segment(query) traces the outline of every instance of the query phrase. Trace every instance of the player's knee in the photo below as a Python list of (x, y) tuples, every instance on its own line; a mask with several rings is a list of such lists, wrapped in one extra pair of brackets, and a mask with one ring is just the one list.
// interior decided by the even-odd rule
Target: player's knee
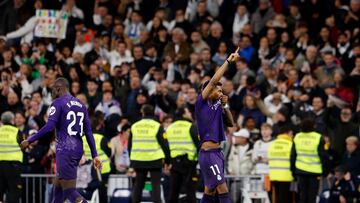
[(84, 198), (80, 197), (78, 197), (75, 201), (75, 203), (87, 203), (87, 202)]
[(214, 196), (216, 192), (216, 189), (210, 189), (207, 187), (205, 187), (204, 192), (205, 194), (209, 195)]
[(216, 189), (216, 190), (218, 194), (228, 193), (228, 189), (226, 183), (224, 183), (222, 184), (217, 186)]

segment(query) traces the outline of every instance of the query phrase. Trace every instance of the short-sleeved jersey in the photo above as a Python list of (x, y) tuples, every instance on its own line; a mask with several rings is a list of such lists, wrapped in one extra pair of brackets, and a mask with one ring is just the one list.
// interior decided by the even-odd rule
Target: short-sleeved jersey
[(197, 122), (198, 129), (200, 136), (200, 140), (201, 144), (206, 141), (212, 141), (217, 143), (225, 140), (224, 126), (222, 117), (223, 113), (223, 109), (221, 104), (221, 100), (217, 100), (217, 101), (213, 103), (209, 101), (203, 99), (201, 93), (197, 99), (195, 106), (195, 114)]
[(81, 136), (83, 136), (86, 129), (90, 127), (90, 123), (88, 114), (86, 106), (83, 104), (76, 98), (68, 94), (54, 100), (49, 110), (49, 118), (47, 119), (54, 121), (56, 124), (56, 136), (57, 140), (56, 153), (68, 153), (77, 157), (81, 157), (83, 154), (83, 145)]

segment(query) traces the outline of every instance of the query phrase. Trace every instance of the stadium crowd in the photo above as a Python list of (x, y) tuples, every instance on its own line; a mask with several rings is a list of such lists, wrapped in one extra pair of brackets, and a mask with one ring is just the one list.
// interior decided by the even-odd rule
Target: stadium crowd
[[(126, 174), (130, 164), (127, 147), (131, 124), (141, 118), (141, 108), (145, 103), (155, 107), (155, 115), (165, 129), (172, 122), (178, 109), (184, 109), (189, 120), (196, 121), (194, 117), (195, 105), (200, 85), (211, 77), (233, 51), (240, 46), (240, 59), (229, 67), (222, 80), (223, 91), (229, 98), (230, 109), (236, 122), (236, 126), (225, 129), (228, 140), (224, 147), (227, 173), (232, 175), (269, 174), (267, 152), (270, 142), (288, 125), (294, 135), (300, 131), (299, 123), (308, 117), (316, 122), (316, 131), (320, 133), (325, 144), (322, 160), (324, 189), (337, 190), (338, 181), (345, 185), (351, 182), (354, 187), (342, 187), (338, 193), (332, 191), (330, 195), (338, 195), (333, 202), (342, 202), (360, 198), (360, 145), (360, 0), (157, 0), (67, 0), (63, 1), (19, 0), (5, 0), (0, 3), (0, 69), (1, 75), (0, 92), (0, 114), (10, 110), (15, 116), (15, 126), (20, 129), (24, 139), (41, 128), (47, 120), (47, 110), (52, 101), (50, 87), (56, 78), (62, 76), (69, 80), (71, 93), (87, 105), (92, 116), (93, 130), (105, 136), (104, 150), (111, 160), (111, 173)], [(54, 134), (43, 138), (24, 152), (23, 173), (54, 174), (55, 138)], [(65, 39), (40, 38), (33, 35), (36, 24), (35, 10), (43, 8), (67, 11), (70, 15)], [(335, 175), (339, 170), (343, 176)]]

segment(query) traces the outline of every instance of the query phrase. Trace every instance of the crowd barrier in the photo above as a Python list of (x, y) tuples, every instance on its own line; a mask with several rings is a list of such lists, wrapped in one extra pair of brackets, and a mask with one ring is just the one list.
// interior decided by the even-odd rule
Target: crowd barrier
[[(237, 202), (240, 198), (243, 203), (252, 202), (252, 199), (260, 199), (264, 203), (268, 203), (270, 202), (266, 192), (264, 190), (264, 177), (260, 175), (245, 175), (241, 176), (226, 176), (226, 180), (229, 190), (232, 202)], [(48, 203), (53, 188), (52, 181), (55, 175), (41, 174), (22, 174), (21, 176), (23, 180), (23, 189), (21, 203)], [(131, 193), (131, 189), (133, 185), (133, 181), (132, 177), (114, 174), (109, 176), (107, 194), (110, 202), (117, 202), (110, 200), (114, 197), (130, 197)], [(150, 181), (146, 183), (143, 195), (148, 201), (150, 198), (151, 185), (149, 190)], [(98, 191), (95, 191), (90, 202), (93, 203), (98, 203)], [(198, 191), (197, 195), (198, 200), (202, 198), (202, 192)], [(162, 188), (162, 199), (164, 199), (164, 188)], [(182, 193), (181, 197), (185, 195)]]

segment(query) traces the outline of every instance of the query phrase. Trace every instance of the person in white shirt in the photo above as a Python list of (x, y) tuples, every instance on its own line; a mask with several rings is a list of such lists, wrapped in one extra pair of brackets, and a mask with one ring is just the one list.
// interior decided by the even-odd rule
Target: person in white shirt
[(75, 0), (67, 0), (65, 4), (63, 6), (62, 10), (67, 11), (72, 17), (77, 18), (84, 19), (84, 15), (82, 10), (77, 7), (75, 3)]
[(95, 25), (99, 25), (102, 24), (103, 21), (106, 15), (108, 15), (108, 11), (107, 7), (103, 6), (100, 6), (98, 5), (99, 1), (95, 1), (94, 11), (93, 20), (93, 21)]
[(142, 16), (136, 11), (132, 11), (131, 15), (131, 19), (132, 20), (126, 19), (124, 23), (125, 25), (125, 35), (126, 33), (131, 40), (132, 38), (132, 40), (134, 44), (138, 44), (140, 41), (140, 33), (146, 29), (146, 28), (142, 21)]
[(244, 129), (240, 129), (240, 130), (234, 133), (233, 134), (233, 141), (228, 158), (228, 170), (229, 174), (238, 176), (241, 175), (250, 175), (253, 168), (253, 164), (251, 159), (252, 151), (252, 147), (249, 141), (250, 134), (248, 130)]
[(75, 44), (76, 44), (73, 51), (73, 54), (78, 53), (82, 54), (82, 56), (85, 56), (85, 54), (92, 50), (93, 45), (91, 44), (93, 43), (87, 42), (85, 40), (85, 36), (86, 30), (81, 30), (83, 31), (78, 31), (76, 34), (76, 40)]
[(149, 21), (146, 25), (147, 30), (150, 32), (154, 23), (155, 22), (153, 22), (155, 18), (158, 18), (161, 22), (162, 25), (168, 30), (169, 30), (170, 24), (167, 20), (166, 22), (165, 16), (166, 18), (166, 14), (164, 9), (161, 9), (157, 10), (155, 14), (154, 19)]
[[(264, 103), (269, 112), (274, 113), (276, 113), (282, 107), (284, 103), (288, 103), (290, 102), (289, 98), (285, 95), (278, 92), (273, 93), (264, 98)], [(273, 124), (272, 118), (267, 117), (267, 123), (272, 124)]]
[(234, 36), (238, 36), (239, 34), (242, 30), (245, 24), (249, 23), (250, 20), (249, 15), (249, 14), (245, 5), (241, 5), (241, 3), (237, 8), (237, 12), (236, 12), (234, 17), (232, 29), (233, 33)]
[[(162, 69), (160, 68), (152, 67), (144, 77), (142, 81), (142, 85), (147, 89), (150, 96), (156, 93), (156, 89), (157, 85), (159, 85), (163, 79), (164, 78), (164, 74)], [(150, 79), (153, 78), (153, 80)]]
[[(31, 44), (32, 41), (34, 36), (34, 30), (36, 26), (37, 22), (36, 15), (35, 15), (31, 17), (30, 17), (23, 26), (19, 28), (19, 29), (9, 33), (8, 32), (6, 36), (7, 40), (19, 38), (21, 38), (21, 43), (27, 43)], [(34, 6), (35, 10), (43, 8), (42, 7), (42, 2), (38, 0), (36, 2), (35, 0)]]
[(131, 54), (131, 51), (127, 49), (127, 46), (125, 42), (119, 42), (115, 50), (114, 50), (109, 53), (109, 57), (111, 68), (111, 73), (113, 73), (115, 65), (116, 66), (120, 66), (124, 63), (132, 63), (134, 60)]
[(265, 175), (269, 173), (268, 156), (268, 150), (272, 140), (272, 126), (266, 123), (263, 123), (261, 127), (261, 139), (255, 142), (252, 155), (252, 160), (255, 164), (254, 171), (253, 169), (253, 174), (260, 175)]
[(128, 140), (130, 132), (130, 128), (131, 126), (127, 124), (125, 124), (125, 125), (121, 127), (120, 133), (116, 136), (113, 137), (110, 142), (111, 150), (112, 157), (114, 157), (114, 162), (117, 172), (124, 174), (126, 172), (130, 165), (130, 159), (127, 147), (128, 147)]

